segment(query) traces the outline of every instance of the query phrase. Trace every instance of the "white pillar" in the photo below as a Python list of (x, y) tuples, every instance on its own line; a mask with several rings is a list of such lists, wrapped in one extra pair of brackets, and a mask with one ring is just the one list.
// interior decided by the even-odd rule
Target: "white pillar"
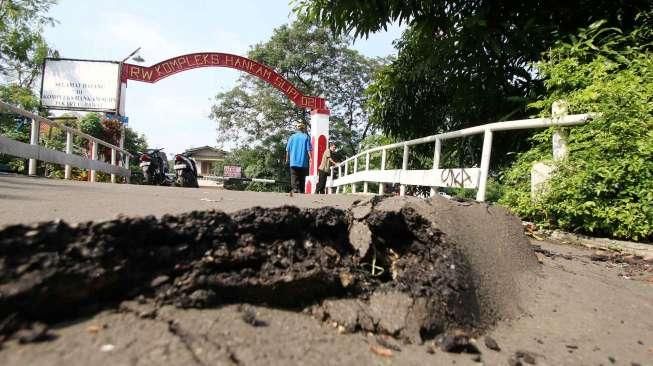
[[(114, 166), (116, 165), (116, 150), (112, 148), (111, 151), (111, 165)], [(111, 176), (111, 183), (116, 183), (116, 175), (112, 173)]]
[[(31, 129), (30, 142), (31, 145), (39, 145), (40, 121), (36, 119), (32, 119)], [(36, 175), (37, 165), (37, 159), (29, 159), (28, 172), (29, 175), (32, 176)]]
[[(332, 165), (330, 168), (330, 177), (331, 185), (333, 184), (334, 178), (334, 168)], [(334, 193), (331, 186), (328, 186), (326, 191), (328, 194), (332, 194)]]
[(130, 182), (130, 176), (131, 174), (129, 164), (129, 160), (130, 158), (128, 154), (124, 153), (123, 154), (124, 158), (123, 167), (125, 167), (127, 170), (127, 174), (125, 178), (125, 183), (129, 184)]
[[(342, 178), (343, 177), (342, 170), (343, 172), (342, 166), (343, 165), (339, 165), (338, 168), (338, 179)], [(336, 188), (336, 193), (340, 193), (341, 191), (340, 185), (339, 184)]]
[[(439, 169), (440, 164), (441, 150), (441, 142), (440, 138), (435, 140), (434, 152), (433, 165), (432, 169), (435, 170)], [(430, 191), (430, 196), (433, 197), (437, 194), (436, 190), (433, 186)]]
[[(366, 153), (365, 171), (369, 171), (370, 159), (370, 152)], [(368, 192), (368, 182), (366, 181), (365, 180), (363, 190), (366, 195)]]
[[(408, 169), (409, 147), (408, 145), (404, 145), (403, 155), (402, 164), (402, 173), (400, 174), (400, 178), (402, 176), (404, 172)], [(400, 188), (400, 196), (405, 196), (406, 185), (401, 183)]]
[(491, 130), (485, 130), (483, 144), (481, 161), (480, 172), (479, 184), (477, 193), (476, 200), (481, 202), (485, 200), (485, 195), (487, 179), (489, 170), (489, 166), (491, 154), (492, 140), (493, 135)]
[[(66, 131), (66, 151), (65, 149), (66, 154), (72, 155), (73, 149), (73, 133), (69, 131)], [(72, 167), (70, 164), (66, 164), (65, 167), (65, 179), (70, 180), (72, 177)]]
[[(98, 144), (96, 141), (92, 141), (91, 148), (91, 160), (96, 162), (98, 154), (97, 149), (98, 151)], [(92, 169), (90, 171), (90, 181), (92, 182), (96, 182), (96, 170)]]
[(309, 173), (305, 183), (305, 193), (314, 193), (318, 180), (318, 173), (319, 163), (322, 153), (328, 148), (329, 132), (329, 121), (330, 111), (327, 109), (317, 109), (311, 111), (311, 119), (310, 134), (312, 147), (311, 160), (311, 164), (309, 168)]
[[(381, 167), (380, 167), (382, 171), (385, 170), (386, 160), (387, 155), (386, 150), (387, 149), (382, 149), (381, 162)], [(379, 195), (383, 195), (384, 193), (384, 186), (385, 182), (379, 182)]]
[[(553, 150), (553, 160), (561, 160), (565, 158), (568, 154), (567, 139), (568, 141), (569, 130), (566, 128), (558, 127), (553, 134), (552, 138)], [(552, 105), (552, 118), (556, 119), (564, 116), (568, 114), (568, 105), (565, 101), (559, 100), (561, 101), (555, 101)]]
[[(357, 173), (358, 169), (358, 157), (357, 155), (354, 159), (353, 171), (354, 175)], [(357, 193), (357, 189), (355, 181), (351, 186), (352, 188), (352, 193)]]

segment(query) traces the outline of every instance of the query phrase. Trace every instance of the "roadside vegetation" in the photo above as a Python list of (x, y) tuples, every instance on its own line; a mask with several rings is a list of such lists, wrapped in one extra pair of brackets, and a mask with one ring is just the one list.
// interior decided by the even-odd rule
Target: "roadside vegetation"
[(519, 156), (513, 166), (504, 172), (505, 193), (499, 202), (510, 207), (519, 215), (542, 225), (606, 236), (638, 240), (653, 240), (653, 52), (653, 19), (650, 14), (640, 14), (637, 20), (639, 24), (632, 32), (624, 33), (617, 28), (606, 27), (604, 22), (595, 23), (567, 41), (557, 43), (536, 66), (547, 87), (546, 98), (531, 104), (545, 115), (549, 114), (553, 101), (564, 100), (568, 103), (570, 113), (594, 112), (598, 114), (589, 124), (572, 128), (569, 137), (569, 156), (555, 166), (555, 172), (544, 192), (535, 200), (531, 199), (530, 186), (530, 168), (535, 161), (550, 161), (552, 129), (538, 133), (532, 138), (533, 148)]
[[(563, 3), (544, 0), (535, 3), (516, 1), (486, 1), (472, 2), (457, 0), (426, 2), (294, 0), (293, 4), (298, 15), (327, 27), (337, 34), (365, 37), (394, 23), (406, 24), (407, 28), (396, 44), (398, 57), (378, 72), (367, 90), (370, 121), (383, 133), (393, 140), (405, 140), (492, 122), (549, 115), (553, 101), (564, 100), (572, 113), (598, 113), (597, 117), (584, 126), (572, 128), (569, 138), (569, 157), (555, 166), (554, 174), (543, 194), (533, 201), (530, 190), (530, 170), (534, 162), (552, 160), (551, 130), (501, 133), (494, 138), (491, 172), (487, 195), (489, 200), (505, 205), (523, 218), (547, 227), (618, 238), (647, 241), (653, 239), (653, 66), (652, 5), (648, 0), (627, 2), (574, 0)], [(443, 146), (442, 165), (447, 167), (472, 166), (480, 161), (481, 139), (468, 138)], [(430, 168), (432, 149), (415, 150), (416, 168)], [(445, 188), (446, 193), (472, 198), (473, 191)]]

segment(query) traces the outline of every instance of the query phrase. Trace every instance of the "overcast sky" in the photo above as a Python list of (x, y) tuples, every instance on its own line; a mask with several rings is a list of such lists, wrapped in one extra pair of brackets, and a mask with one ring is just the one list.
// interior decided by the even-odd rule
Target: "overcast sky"
[[(245, 55), (250, 46), (268, 40), (274, 28), (290, 22), (293, 16), (287, 0), (251, 0), (225, 1), (195, 0), (191, 2), (162, 0), (118, 1), (88, 0), (61, 0), (51, 11), (51, 15), (59, 22), (55, 27), (46, 29), (46, 38), (51, 46), (59, 51), (61, 57), (82, 59), (121, 60), (138, 47), (142, 47), (140, 54), (145, 60), (141, 65), (148, 66), (178, 55), (201, 51), (224, 52)], [(207, 145), (215, 146), (216, 124), (208, 118), (215, 94), (235, 87), (240, 71), (226, 68), (201, 68), (177, 74), (153, 84), (130, 81), (127, 88), (126, 109), (130, 127), (140, 133), (144, 133), (151, 147), (164, 147), (169, 154), (183, 151), (188, 148)], [(391, 42), (400, 36), (400, 29), (392, 28), (387, 32), (372, 35), (369, 40), (357, 40), (353, 47), (368, 56), (384, 56), (395, 53)]]

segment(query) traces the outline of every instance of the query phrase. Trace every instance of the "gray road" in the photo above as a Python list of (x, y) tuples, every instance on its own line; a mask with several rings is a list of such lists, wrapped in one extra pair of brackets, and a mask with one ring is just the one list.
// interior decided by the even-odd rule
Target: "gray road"
[[(329, 322), (323, 322), (301, 313), (257, 306), (257, 316), (269, 326), (255, 327), (245, 323), (236, 305), (200, 310), (182, 310), (164, 306), (153, 319), (139, 317), (139, 313), (150, 310), (153, 305), (128, 302), (122, 306), (123, 311), (108, 310), (91, 317), (55, 326), (53, 331), (58, 337), (50, 342), (22, 345), (14, 341), (5, 344), (0, 353), (0, 365), (269, 365), (478, 365), (469, 354), (452, 354), (436, 349), (434, 353), (427, 352), (431, 342), (424, 345), (399, 343), (401, 351), (393, 351), (391, 356), (382, 356), (372, 351), (378, 342), (375, 336), (361, 332), (343, 334)], [(521, 290), (526, 297), (523, 316), (498, 323), (489, 333), (503, 349), (499, 352), (490, 350), (478, 339), (484, 365), (509, 365), (508, 361), (518, 350), (533, 354), (537, 365), (653, 365), (653, 285), (643, 279), (651, 272), (627, 280), (623, 275), (623, 267), (615, 263), (591, 261), (588, 256), (593, 252), (546, 242), (537, 242), (547, 249), (567, 257), (543, 258), (540, 278), (536, 285), (524, 284)], [(171, 332), (168, 324), (173, 319), (178, 325), (178, 330)]]
[(0, 226), (51, 220), (58, 218), (71, 222), (106, 220), (112, 219), (121, 214), (132, 216), (175, 214), (189, 211), (213, 209), (230, 212), (255, 206), (274, 207), (288, 204), (301, 207), (314, 207), (329, 206), (347, 208), (359, 197), (339, 195), (295, 195), (291, 197), (287, 194), (275, 193), (243, 192), (213, 189), (198, 189), (81, 182), (4, 175), (0, 175)]
[[(257, 306), (258, 316), (269, 325), (256, 328), (244, 323), (236, 305), (204, 310), (183, 310), (165, 307), (152, 319), (139, 317), (138, 304), (131, 303), (120, 312), (108, 310), (87, 318), (55, 326), (56, 340), (23, 346), (14, 341), (5, 344), (0, 352), (0, 365), (149, 365), (153, 364), (300, 365), (308, 364), (365, 365), (478, 365), (469, 354), (449, 354), (438, 349), (428, 354), (429, 344), (400, 345), (401, 350), (385, 356), (373, 352), (378, 342), (375, 336), (361, 332), (341, 335), (338, 328), (301, 313)], [(522, 316), (501, 321), (488, 331), (503, 349), (499, 352), (491, 351), (479, 340), (483, 363), (487, 365), (506, 365), (518, 350), (531, 353), (539, 365), (653, 365), (653, 269), (648, 265), (633, 272), (627, 263), (594, 261), (591, 251), (547, 242), (535, 242), (555, 255), (542, 257), (537, 281), (517, 285), (523, 298)], [(276, 194), (68, 182), (32, 178), (0, 176), (0, 225), (32, 222), (62, 218), (69, 222), (110, 219), (119, 214), (138, 215), (177, 213), (200, 209), (220, 209), (228, 212), (253, 206), (271, 207), (287, 204), (305, 207), (333, 206), (347, 208), (358, 196), (294, 196)], [(179, 325), (174, 332), (170, 330), (169, 320), (173, 320)]]

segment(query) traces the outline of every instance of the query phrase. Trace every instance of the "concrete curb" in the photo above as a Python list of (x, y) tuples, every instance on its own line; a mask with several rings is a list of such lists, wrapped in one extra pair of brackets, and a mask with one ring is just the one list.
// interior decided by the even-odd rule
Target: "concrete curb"
[(645, 258), (653, 258), (653, 244), (648, 244), (604, 238), (599, 238), (583, 235), (570, 233), (558, 230), (555, 230), (550, 232), (539, 232), (546, 236), (547, 238), (567, 244), (579, 245), (591, 249), (600, 249), (628, 253), (641, 256)]

